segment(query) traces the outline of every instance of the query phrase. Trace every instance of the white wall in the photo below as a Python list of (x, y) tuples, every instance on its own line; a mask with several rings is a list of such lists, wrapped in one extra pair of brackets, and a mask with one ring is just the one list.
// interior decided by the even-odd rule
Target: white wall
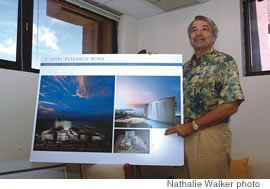
[(269, 145), (270, 141), (269, 133), (270, 133), (269, 113), (270, 101), (270, 91), (269, 86), (270, 76), (244, 77), (243, 72), (244, 58), (243, 54), (244, 50), (243, 43), (243, 35), (241, 31), (241, 5), (239, 0), (211, 0), (211, 1), (198, 5), (182, 9), (152, 17), (139, 20), (137, 25), (138, 29), (138, 49), (145, 48), (156, 53), (182, 53), (184, 61), (188, 60), (192, 56), (193, 51), (189, 44), (188, 38), (186, 30), (188, 25), (196, 15), (205, 15), (211, 17), (219, 27), (220, 32), (215, 45), (215, 49), (228, 53), (234, 57), (238, 64), (240, 75), (240, 79), (246, 100), (241, 106), (237, 114), (233, 115), (231, 124), (233, 135), (233, 144), (232, 149), (234, 157), (239, 157), (250, 156), (251, 159), (257, 159), (261, 160), (270, 159), (270, 151), (265, 148)]
[(127, 15), (122, 15), (118, 26), (118, 53), (121, 54), (128, 54), (137, 53), (137, 20), (134, 18)]
[(38, 82), (38, 74), (15, 71), (0, 69), (0, 134), (0, 147), (1, 151), (0, 156), (0, 160), (16, 160), (29, 159), (32, 136), (33, 124), (37, 90)]

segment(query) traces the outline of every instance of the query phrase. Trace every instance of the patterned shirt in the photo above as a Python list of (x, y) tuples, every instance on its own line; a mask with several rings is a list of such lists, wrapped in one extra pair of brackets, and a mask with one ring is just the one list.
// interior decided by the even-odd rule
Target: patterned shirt
[[(244, 97), (242, 89), (239, 80), (239, 75), (237, 65), (232, 57), (224, 53), (217, 51), (211, 48), (207, 53), (197, 59), (194, 54), (191, 60), (185, 63), (183, 69), (183, 74), (184, 78), (183, 82), (184, 92), (184, 100), (185, 122), (189, 122), (209, 112), (219, 105), (231, 102), (238, 101), (240, 105), (240, 103), (244, 101)], [(224, 121), (224, 122), (228, 122), (229, 118)]]

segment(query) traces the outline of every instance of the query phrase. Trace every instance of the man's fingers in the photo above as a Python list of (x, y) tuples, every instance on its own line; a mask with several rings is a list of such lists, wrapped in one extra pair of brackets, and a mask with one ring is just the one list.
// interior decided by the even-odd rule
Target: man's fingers
[(170, 128), (165, 131), (165, 135), (172, 134), (172, 133), (176, 133), (176, 127), (171, 127), (173, 128)]

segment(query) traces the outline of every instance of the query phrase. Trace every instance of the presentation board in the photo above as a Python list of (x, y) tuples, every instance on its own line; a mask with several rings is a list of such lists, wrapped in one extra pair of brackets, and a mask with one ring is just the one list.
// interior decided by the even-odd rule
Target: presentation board
[(176, 124), (183, 123), (182, 64), (182, 56), (174, 54), (95, 54), (85, 55), (70, 55), (46, 56), (41, 58), (40, 76), (35, 116), (30, 160), (34, 162), (84, 163), (105, 164), (119, 164), (128, 163), (136, 165), (156, 165), (179, 166), (184, 165), (184, 140), (176, 134), (164, 136), (165, 130)]

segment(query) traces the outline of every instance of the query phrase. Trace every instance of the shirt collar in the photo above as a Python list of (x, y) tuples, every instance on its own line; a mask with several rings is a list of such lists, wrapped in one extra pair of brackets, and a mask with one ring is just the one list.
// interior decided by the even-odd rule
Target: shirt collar
[(192, 57), (191, 60), (195, 65), (196, 63), (197, 61), (197, 64), (201, 64), (199, 63), (201, 62), (210, 54), (215, 50), (212, 48), (210, 48), (205, 54), (201, 56), (197, 59), (195, 53)]

